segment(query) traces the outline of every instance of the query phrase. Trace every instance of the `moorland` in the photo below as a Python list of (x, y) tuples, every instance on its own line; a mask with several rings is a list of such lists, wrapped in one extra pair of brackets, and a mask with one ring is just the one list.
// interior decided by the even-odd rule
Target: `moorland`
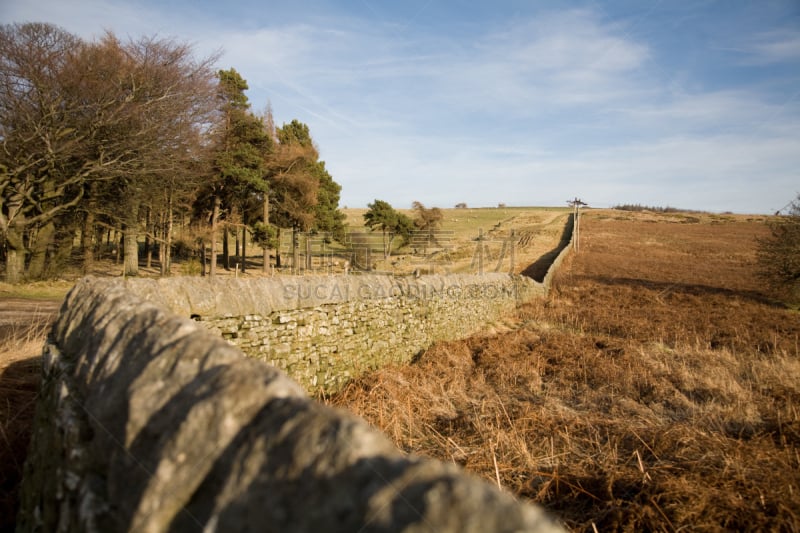
[[(549, 297), (522, 305), (515, 314), (468, 339), (433, 345), (410, 365), (384, 368), (354, 381), (339, 394), (319, 400), (354, 411), (385, 432), (402, 450), (453, 462), (522, 498), (543, 504), (573, 530), (771, 530), (798, 531), (800, 523), (800, 316), (757, 276), (757, 240), (767, 234), (766, 217), (700, 213), (586, 210), (581, 218), (581, 247), (561, 266)], [(3, 308), (18, 310), (3, 319), (0, 368), (0, 451), (3, 528), (13, 524), (16, 486), (22, 470), (39, 379), (39, 351), (57, 303), (80, 272), (67, 269), (61, 280), (18, 286), (0, 286)], [(476, 237), (482, 229), (487, 240), (486, 265), (493, 269), (503, 242), (515, 230), (515, 272), (524, 272), (559, 245), (568, 211), (564, 209), (500, 208), (496, 209), (446, 209), (442, 228), (452, 232), (453, 245), (439, 266), (454, 273), (474, 268)], [(403, 275), (416, 257), (407, 250), (400, 250), (378, 267)], [(120, 265), (109, 258), (97, 262), (95, 275), (120, 275)], [(363, 210), (344, 210), (352, 227), (360, 225)], [(142, 275), (157, 275), (158, 267), (142, 268)], [(242, 275), (221, 269), (219, 275)], [(255, 268), (246, 275), (262, 275)]]
[(472, 338), (433, 345), (411, 365), (383, 368), (352, 382), (342, 393), (322, 400), (352, 410), (385, 432), (405, 451), (451, 461), (525, 499), (543, 504), (575, 531), (798, 531), (800, 520), (800, 316), (757, 277), (757, 241), (767, 233), (763, 217), (693, 213), (666, 213), (589, 210), (583, 214), (580, 249), (561, 266), (549, 298), (524, 305), (507, 322)]

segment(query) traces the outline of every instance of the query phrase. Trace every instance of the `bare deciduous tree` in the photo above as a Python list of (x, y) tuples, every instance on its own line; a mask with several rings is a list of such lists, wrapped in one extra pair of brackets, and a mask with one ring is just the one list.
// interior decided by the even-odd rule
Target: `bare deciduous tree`
[(94, 219), (101, 213), (122, 224), (126, 232), (126, 273), (137, 273), (137, 240), (142, 192), (153, 185), (163, 185), (165, 176), (177, 177), (196, 151), (198, 132), (209, 125), (213, 90), (212, 58), (195, 61), (190, 46), (169, 40), (148, 38), (122, 43), (110, 32), (97, 42), (85, 42), (50, 24), (3, 25), (0, 29), (0, 132), (2, 147), (0, 154), (0, 229), (7, 242), (6, 279), (14, 283), (23, 275), (29, 242), (51, 238), (54, 232), (44, 229), (56, 223), (63, 213), (80, 207), (85, 217), (85, 241), (93, 231)]

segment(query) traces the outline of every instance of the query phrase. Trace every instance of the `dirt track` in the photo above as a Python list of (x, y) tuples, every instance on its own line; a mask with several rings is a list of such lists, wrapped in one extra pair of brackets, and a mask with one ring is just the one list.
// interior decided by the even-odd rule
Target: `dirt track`
[(61, 299), (50, 299), (0, 298), (0, 342), (12, 337), (23, 337), (27, 335), (33, 330), (40, 330), (47, 327), (54, 319), (61, 304)]

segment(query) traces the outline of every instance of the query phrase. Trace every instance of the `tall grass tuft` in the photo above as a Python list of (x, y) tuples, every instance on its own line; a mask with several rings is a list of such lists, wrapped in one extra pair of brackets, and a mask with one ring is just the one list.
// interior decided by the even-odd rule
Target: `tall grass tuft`
[(23, 466), (32, 432), (35, 404), (41, 378), (41, 353), (49, 323), (48, 319), (42, 318), (32, 324), (24, 325), (15, 325), (4, 330), (4, 335), (0, 343), (0, 487), (4, 488), (0, 494), (0, 531), (13, 531), (19, 501), (18, 491), (23, 472)]

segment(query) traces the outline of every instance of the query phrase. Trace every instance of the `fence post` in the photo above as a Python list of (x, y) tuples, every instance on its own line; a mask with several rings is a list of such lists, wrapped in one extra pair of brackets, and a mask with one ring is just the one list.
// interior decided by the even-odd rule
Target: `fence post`
[(483, 233), (483, 229), (481, 228), (479, 229), (478, 246), (479, 247), (478, 266), (479, 273), (481, 276), (484, 272), (483, 257), (483, 239), (484, 241)]
[(513, 274), (515, 267), (515, 252), (516, 234), (515, 229), (512, 228), (510, 238), (510, 264), (509, 273)]

